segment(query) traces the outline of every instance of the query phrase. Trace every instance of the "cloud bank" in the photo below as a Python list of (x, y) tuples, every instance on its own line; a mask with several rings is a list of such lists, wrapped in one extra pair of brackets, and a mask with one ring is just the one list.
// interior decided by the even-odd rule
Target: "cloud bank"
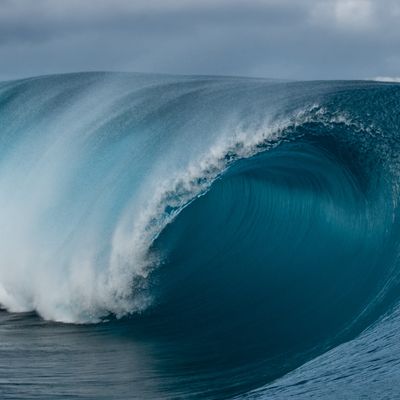
[(296, 79), (362, 79), (369, 76), (398, 76), (400, 72), (400, 23), (400, 3), (396, 0), (214, 0), (134, 0), (0, 0), (0, 80), (40, 74), (90, 70), (115, 70), (188, 74), (217, 74), (259, 76)]

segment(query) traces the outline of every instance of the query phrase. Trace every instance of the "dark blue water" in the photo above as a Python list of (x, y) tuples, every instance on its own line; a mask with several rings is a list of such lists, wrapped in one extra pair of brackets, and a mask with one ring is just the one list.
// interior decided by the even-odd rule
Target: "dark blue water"
[(0, 302), (5, 310), (0, 312), (0, 397), (6, 399), (104, 399), (349, 398), (397, 398), (400, 369), (397, 346), (399, 282), (400, 85), (369, 82), (281, 82), (258, 79), (90, 73), (34, 78), (0, 84)]

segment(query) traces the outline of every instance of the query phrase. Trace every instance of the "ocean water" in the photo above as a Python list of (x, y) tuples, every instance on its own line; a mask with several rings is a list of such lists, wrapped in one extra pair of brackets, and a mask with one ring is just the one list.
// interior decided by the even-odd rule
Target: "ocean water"
[(245, 78), (104, 73), (82, 73), (40, 77), (0, 83), (0, 356), (0, 399), (358, 399), (391, 399), (400, 397), (399, 296), (400, 85), (362, 81), (291, 82)]

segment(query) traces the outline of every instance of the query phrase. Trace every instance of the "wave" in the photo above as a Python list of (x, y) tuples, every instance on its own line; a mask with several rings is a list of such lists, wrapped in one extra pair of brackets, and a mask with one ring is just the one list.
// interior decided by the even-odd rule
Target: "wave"
[(138, 332), (162, 332), (179, 343), (179, 351), (199, 364), (193, 389), (203, 390), (211, 373), (223, 375), (217, 384), (226, 387), (233, 370), (238, 378), (231, 394), (260, 386), (346, 340), (352, 338), (388, 311), (397, 300), (399, 241), (399, 87), (395, 84), (371, 82), (280, 82), (258, 79), (207, 77), (185, 77), (133, 74), (86, 73), (43, 77), (0, 83), (0, 304), (12, 312), (35, 311), (45, 319), (63, 322), (92, 323), (123, 318)]

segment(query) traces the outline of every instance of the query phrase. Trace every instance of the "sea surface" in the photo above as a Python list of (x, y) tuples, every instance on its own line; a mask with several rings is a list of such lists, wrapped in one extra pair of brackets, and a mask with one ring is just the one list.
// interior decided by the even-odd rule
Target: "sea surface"
[(46, 76), (0, 83), (0, 399), (161, 399), (400, 399), (400, 84), (363, 81), (322, 81), (296, 82), (230, 77), (157, 75), (95, 72)]

